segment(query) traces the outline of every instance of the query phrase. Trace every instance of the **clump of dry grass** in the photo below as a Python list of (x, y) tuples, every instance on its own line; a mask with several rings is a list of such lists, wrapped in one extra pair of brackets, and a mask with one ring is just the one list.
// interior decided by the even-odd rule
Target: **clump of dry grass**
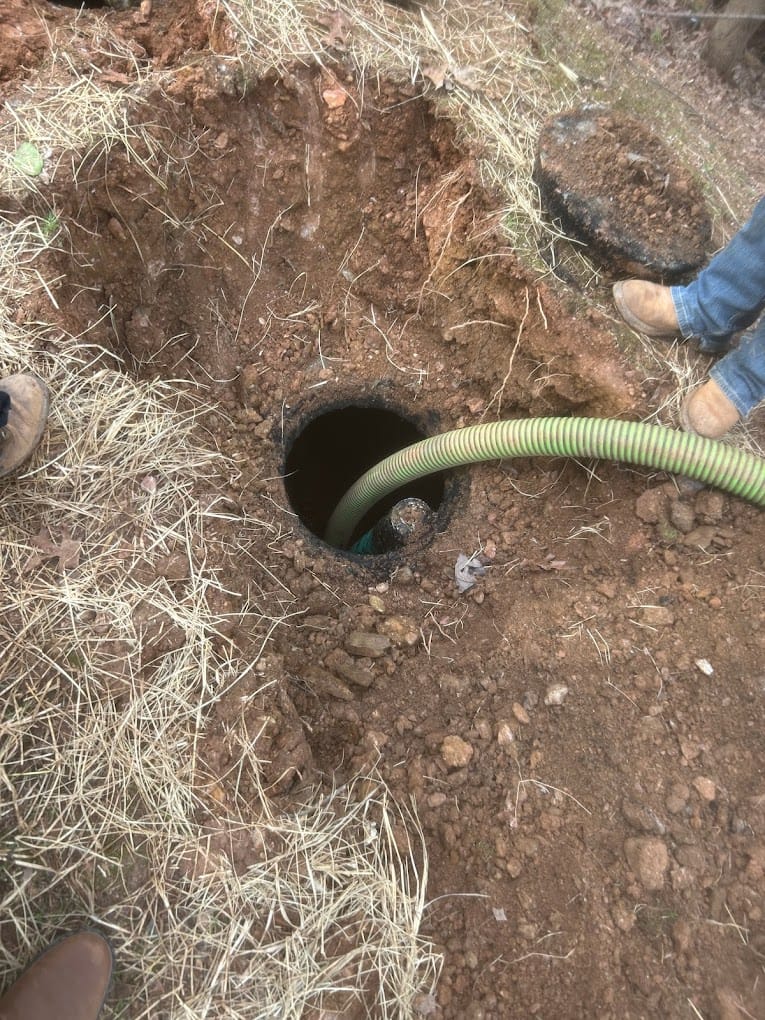
[[(150, 123), (139, 114), (147, 112), (145, 87), (151, 76), (139, 63), (130, 47), (112, 33), (103, 18), (94, 18), (74, 31), (82, 45), (75, 46), (70, 36), (68, 48), (59, 47), (57, 38), (51, 38), (50, 58), (22, 84), (0, 112), (0, 193), (16, 197), (45, 188), (58, 176), (66, 162), (73, 177), (90, 156), (105, 155), (116, 145), (156, 181), (160, 180), (156, 172), (161, 150)], [(18, 157), (25, 147), (31, 147), (43, 163), (40, 173), (31, 172), (27, 161)], [(85, 61), (83, 53), (99, 54), (100, 66)], [(108, 64), (121, 68), (109, 77)]]
[[(147, 170), (155, 164), (152, 151), (158, 147), (150, 132), (134, 118), (135, 107), (143, 100), (134, 90), (108, 88), (101, 84), (93, 74), (85, 77), (77, 76), (67, 83), (46, 86), (39, 84), (23, 86), (29, 98), (19, 98), (12, 106), (6, 105), (8, 116), (0, 127), (0, 189), (7, 194), (21, 194), (53, 180), (59, 169), (60, 162), (76, 152), (78, 157), (108, 152), (117, 143)], [(24, 171), (16, 157), (22, 143), (34, 146), (43, 160), (43, 169), (39, 178)]]

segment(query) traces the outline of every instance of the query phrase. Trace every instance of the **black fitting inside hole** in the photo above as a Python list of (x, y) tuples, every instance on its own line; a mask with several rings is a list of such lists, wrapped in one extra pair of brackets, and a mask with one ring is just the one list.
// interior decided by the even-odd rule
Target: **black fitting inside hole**
[(97, 9), (108, 8), (114, 6), (118, 9), (123, 9), (130, 5), (126, 2), (121, 4), (112, 4), (107, 0), (48, 0), (51, 5), (77, 9), (83, 8), (88, 9)]
[[(285, 485), (291, 507), (309, 531), (321, 539), (332, 512), (349, 487), (366, 471), (391, 454), (427, 437), (419, 427), (392, 410), (373, 406), (345, 406), (332, 409), (316, 416), (299, 432), (287, 453), (285, 463)], [(424, 500), (436, 513), (444, 497), (444, 472), (439, 472), (405, 485), (379, 502), (360, 522), (353, 536), (354, 541), (372, 527), (385, 512), (406, 496)]]

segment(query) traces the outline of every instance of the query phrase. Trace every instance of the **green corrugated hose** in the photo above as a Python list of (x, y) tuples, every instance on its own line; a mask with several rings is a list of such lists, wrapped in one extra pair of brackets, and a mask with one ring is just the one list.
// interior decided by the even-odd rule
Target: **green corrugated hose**
[(638, 465), (679, 474), (731, 493), (758, 505), (765, 505), (765, 459), (720, 442), (655, 425), (618, 420), (549, 417), (545, 418), (511, 420), (465, 427), (423, 440), (390, 456), (365, 473), (347, 492), (333, 511), (323, 539), (335, 548), (346, 548), (358, 521), (383, 497), (417, 478), (446, 469), (489, 460), (540, 455), (547, 456), (594, 457)]

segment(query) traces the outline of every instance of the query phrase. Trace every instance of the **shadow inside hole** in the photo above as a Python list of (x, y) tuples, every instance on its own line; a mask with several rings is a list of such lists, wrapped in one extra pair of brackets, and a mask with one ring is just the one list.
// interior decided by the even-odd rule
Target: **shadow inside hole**
[[(314, 418), (297, 436), (287, 454), (285, 462), (285, 486), (292, 509), (312, 534), (322, 538), (329, 519), (338, 502), (354, 482), (369, 469), (389, 455), (425, 438), (426, 434), (411, 422), (390, 410), (372, 407), (347, 406), (329, 411)], [(405, 497), (416, 497), (425, 501), (435, 513), (444, 498), (444, 472), (439, 472), (403, 486), (380, 501), (359, 523), (353, 535), (353, 540), (364, 534), (390, 508)]]

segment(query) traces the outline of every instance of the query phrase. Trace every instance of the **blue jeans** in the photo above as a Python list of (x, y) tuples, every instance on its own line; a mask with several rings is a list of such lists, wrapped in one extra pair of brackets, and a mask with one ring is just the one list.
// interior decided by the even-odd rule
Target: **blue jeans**
[(765, 196), (756, 203), (750, 219), (689, 285), (670, 288), (681, 331), (684, 337), (699, 336), (703, 352), (715, 353), (727, 350), (731, 336), (757, 322), (756, 326), (710, 370), (710, 374), (743, 417), (765, 398), (765, 317), (757, 321), (765, 307)]

